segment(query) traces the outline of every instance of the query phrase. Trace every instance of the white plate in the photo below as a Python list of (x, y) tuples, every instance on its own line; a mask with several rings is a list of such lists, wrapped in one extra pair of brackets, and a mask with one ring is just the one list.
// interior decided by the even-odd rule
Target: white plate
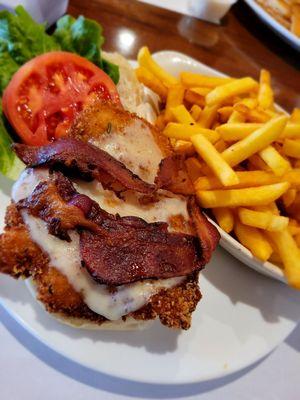
[(285, 27), (281, 24), (266, 11), (254, 0), (244, 0), (252, 10), (256, 13), (258, 17), (268, 25), (273, 30), (287, 42), (296, 49), (300, 51), (300, 38), (299, 38)]
[[(217, 378), (244, 368), (266, 355), (287, 337), (297, 324), (300, 318), (300, 293), (292, 290), (287, 286), (258, 274), (245, 266), (219, 247), (211, 262), (201, 275), (200, 284), (203, 297), (194, 314), (192, 328), (186, 332), (179, 332), (168, 329), (156, 323), (148, 330), (140, 332), (109, 332), (77, 330), (60, 324), (42, 309), (32, 298), (24, 283), (15, 281), (8, 277), (0, 276), (0, 290), (1, 304), (27, 329), (44, 343), (59, 353), (85, 366), (109, 375), (135, 381), (162, 384), (179, 384), (197, 382)], [(154, 57), (171, 72), (176, 73), (183, 69), (211, 74), (211, 70), (191, 58), (175, 52), (160, 52)], [(9, 186), (3, 178), (0, 182), (0, 219), (3, 220), (5, 208), (9, 201)]]

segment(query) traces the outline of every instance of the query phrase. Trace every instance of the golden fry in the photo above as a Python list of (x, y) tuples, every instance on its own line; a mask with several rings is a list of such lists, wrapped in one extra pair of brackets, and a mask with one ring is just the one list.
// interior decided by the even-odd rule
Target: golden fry
[(177, 140), (173, 147), (174, 151), (179, 154), (183, 154), (189, 156), (193, 155), (195, 152), (195, 150), (193, 144), (189, 141)]
[(231, 82), (234, 80), (231, 78), (229, 78), (205, 76), (200, 74), (188, 72), (182, 72), (180, 75), (181, 81), (184, 86), (191, 87), (195, 87), (214, 88), (217, 86), (223, 85), (226, 83)]
[(261, 70), (259, 86), (258, 99), (259, 106), (265, 109), (268, 109), (273, 107), (274, 99), (274, 95), (271, 86), (271, 77), (270, 72), (264, 69)]
[(294, 240), (292, 236), (287, 229), (280, 232), (268, 232), (268, 236), (273, 240), (278, 250), (279, 255), (283, 262), (284, 266), (284, 272), (289, 284), (295, 288), (300, 289), (300, 251), (295, 240)]
[(299, 159), (300, 157), (300, 139), (299, 141), (288, 139), (287, 138), (284, 142), (283, 147), (282, 149), (284, 154), (290, 157), (297, 158)]
[(203, 97), (205, 97), (211, 90), (211, 88), (205, 87), (192, 87), (190, 90), (195, 93)]
[[(263, 126), (263, 124), (257, 123), (233, 123), (229, 124), (225, 124), (218, 126), (217, 130), (225, 141), (238, 141), (243, 139), (255, 131)], [(300, 139), (300, 123), (288, 123), (279, 138), (281, 140), (285, 138), (291, 138)]]
[(212, 210), (213, 213), (218, 224), (225, 232), (229, 233), (233, 230), (234, 224), (234, 217), (232, 211), (228, 208), (217, 208)]
[(152, 74), (152, 72), (143, 67), (138, 67), (135, 71), (137, 77), (139, 81), (149, 88), (154, 92), (159, 95), (162, 100), (165, 100), (167, 97), (168, 91), (166, 87), (163, 84), (156, 76)]
[(203, 128), (197, 124), (193, 125), (188, 125), (170, 122), (166, 127), (163, 132), (164, 135), (170, 138), (185, 140), (189, 140), (193, 135), (201, 134), (206, 137), (206, 139), (213, 143), (217, 142), (220, 138), (219, 134), (213, 130)]
[(227, 122), (231, 115), (233, 111), (233, 107), (231, 106), (225, 106), (218, 109), (218, 113), (220, 120), (222, 123), (223, 124)]
[(229, 165), (234, 166), (238, 164), (251, 156), (266, 147), (279, 137), (286, 125), (287, 121), (287, 117), (283, 116), (280, 116), (268, 122), (260, 128), (252, 133), (250, 135), (226, 149), (222, 154), (223, 158), (227, 161)]
[(233, 170), (223, 159), (220, 154), (208, 140), (201, 134), (197, 134), (199, 135), (192, 136), (191, 140), (196, 150), (209, 167), (220, 180), (224, 186), (227, 186), (235, 184), (239, 182), (238, 178), (236, 174)]
[(244, 225), (237, 220), (234, 226), (234, 231), (240, 243), (250, 250), (253, 255), (263, 261), (267, 261), (270, 257), (273, 251), (273, 250), (269, 242), (259, 230), (255, 228), (248, 226)]
[(137, 59), (140, 66), (145, 68), (151, 71), (153, 75), (157, 77), (165, 86), (169, 87), (178, 83), (178, 80), (170, 74), (168, 73), (155, 62), (150, 53), (148, 47), (143, 47), (139, 50), (138, 54)]
[(232, 114), (231, 115), (228, 120), (228, 124), (238, 123), (242, 123), (245, 122), (245, 116), (243, 114), (236, 110), (233, 110)]
[(262, 158), (265, 163), (266, 163), (276, 176), (281, 176), (290, 169), (291, 169), (291, 164), (286, 159), (282, 157), (278, 151), (272, 146), (269, 146), (259, 152), (260, 157)]
[(286, 228), (289, 222), (289, 218), (281, 216), (274, 215), (268, 212), (262, 212), (248, 209), (244, 208), (238, 208), (238, 215), (241, 222), (245, 225), (254, 227), (270, 231), (278, 231)]
[(194, 120), (197, 121), (200, 115), (202, 110), (201, 107), (196, 104), (195, 104), (191, 107), (190, 112), (190, 113)]
[(173, 115), (177, 122), (188, 125), (193, 124), (193, 126), (196, 122), (191, 115), (184, 105), (179, 105), (179, 106), (171, 108), (171, 113), (172, 111)]
[(196, 192), (200, 205), (205, 208), (230, 207), (247, 207), (263, 205), (267, 205), (273, 201), (277, 200), (280, 197), (289, 189), (290, 185), (287, 181), (275, 184), (262, 186), (249, 188), (236, 189), (220, 190), (202, 191), (196, 190)]
[(291, 115), (290, 120), (292, 122), (296, 123), (300, 123), (300, 108), (294, 108), (294, 109)]
[(201, 127), (209, 129), (211, 127), (217, 116), (218, 107), (216, 106), (211, 107), (205, 106), (205, 107), (200, 114), (198, 119), (197, 122)]
[(173, 120), (173, 114), (171, 110), (173, 108), (182, 104), (183, 102), (184, 95), (185, 89), (180, 85), (174, 85), (169, 88), (169, 89), (167, 97), (165, 113), (165, 118), (166, 122), (169, 122)]
[(205, 97), (198, 94), (188, 89), (186, 90), (185, 91), (184, 98), (187, 102), (191, 104), (195, 104), (199, 106), (200, 107), (204, 107), (205, 105)]
[(245, 78), (237, 79), (236, 80), (222, 85), (217, 87), (207, 94), (206, 98), (206, 102), (208, 106), (212, 106), (218, 104), (223, 104), (227, 99), (237, 95), (245, 94), (253, 90), (257, 90), (258, 86), (258, 83), (250, 77)]
[[(239, 183), (228, 188), (243, 188), (260, 186), (272, 184), (277, 183), (281, 181), (281, 179), (277, 177), (273, 174), (269, 172), (261, 171), (237, 171), (236, 173), (239, 179)], [(221, 189), (224, 187), (221, 183), (216, 177), (212, 176), (200, 176), (198, 180), (196, 181), (195, 186), (196, 190), (208, 190)], [(287, 180), (285, 175), (282, 179)], [(300, 183), (300, 174), (299, 176), (299, 185)]]
[(293, 188), (291, 188), (282, 196), (282, 200), (285, 208), (286, 208), (292, 205), (296, 198), (297, 192), (297, 190)]

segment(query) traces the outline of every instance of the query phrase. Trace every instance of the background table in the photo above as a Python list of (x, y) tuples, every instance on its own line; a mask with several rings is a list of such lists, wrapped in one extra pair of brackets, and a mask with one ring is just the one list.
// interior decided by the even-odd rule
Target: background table
[[(243, 399), (273, 400), (277, 399), (298, 400), (300, 391), (300, 326), (295, 330), (290, 337), (269, 356), (252, 367), (225, 378), (205, 383), (181, 386), (167, 386), (145, 385), (120, 380), (91, 371), (76, 364), (55, 353), (35, 339), (15, 322), (4, 309), (0, 307), (0, 319), (3, 323), (0, 327), (0, 398), (7, 400), (46, 400), (71, 398), (75, 400), (145, 398), (184, 398), (212, 400)], [(146, 43), (153, 52), (166, 49), (181, 51), (225, 73), (237, 76), (251, 75), (258, 78), (260, 68), (265, 67), (271, 71), (277, 98), (280, 105), (289, 110), (296, 106), (300, 107), (300, 56), (260, 22), (248, 7), (241, 1), (235, 5), (223, 22), (221, 26), (217, 26), (131, 0), (70, 0), (69, 12), (75, 16), (81, 14), (99, 20), (103, 26), (106, 39), (105, 49), (109, 51), (118, 51), (130, 58), (135, 58), (138, 49)]]

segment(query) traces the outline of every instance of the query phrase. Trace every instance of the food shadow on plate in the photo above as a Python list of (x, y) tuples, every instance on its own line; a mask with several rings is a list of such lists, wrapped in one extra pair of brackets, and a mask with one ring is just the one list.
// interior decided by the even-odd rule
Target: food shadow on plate
[(267, 356), (250, 366), (238, 372), (231, 374), (226, 377), (204, 382), (189, 384), (170, 385), (142, 383), (118, 378), (90, 369), (70, 360), (62, 355), (51, 349), (34, 337), (22, 326), (0, 305), (0, 319), (7, 331), (11, 333), (17, 341), (42, 362), (58, 371), (68, 377), (91, 387), (97, 389), (115, 394), (147, 399), (168, 399), (183, 398), (211, 391), (231, 383), (249, 372), (261, 363)]
[(271, 323), (277, 323), (281, 317), (293, 321), (298, 322), (300, 319), (300, 292), (291, 288), (287, 285), (274, 279), (262, 275), (240, 262), (219, 246), (218, 250), (213, 255), (212, 260), (202, 273), (205, 278), (218, 290), (227, 295), (231, 302), (236, 305), (243, 303), (255, 308), (259, 311), (264, 319)]
[(24, 282), (14, 280), (9, 277), (0, 276), (0, 296), (3, 300), (8, 299), (11, 301), (23, 304), (30, 303), (34, 313), (34, 318), (48, 331), (55, 331), (62, 332), (74, 340), (78, 339), (87, 338), (94, 342), (103, 342), (123, 344), (134, 347), (144, 347), (148, 352), (152, 353), (163, 354), (176, 351), (178, 338), (181, 332), (177, 330), (168, 329), (156, 321), (148, 329), (142, 330), (120, 331), (81, 329), (74, 328), (66, 325), (58, 321), (45, 311), (42, 305), (34, 300)]

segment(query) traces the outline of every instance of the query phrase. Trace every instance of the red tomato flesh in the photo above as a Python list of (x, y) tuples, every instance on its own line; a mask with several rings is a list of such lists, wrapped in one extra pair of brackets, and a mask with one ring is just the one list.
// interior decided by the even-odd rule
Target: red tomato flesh
[(44, 145), (60, 137), (66, 136), (75, 117), (93, 97), (116, 103), (120, 102), (116, 87), (110, 77), (94, 64), (76, 54), (58, 51), (44, 54), (36, 57), (25, 64), (16, 72), (3, 94), (3, 111), (11, 124), (24, 143), (32, 145)]

